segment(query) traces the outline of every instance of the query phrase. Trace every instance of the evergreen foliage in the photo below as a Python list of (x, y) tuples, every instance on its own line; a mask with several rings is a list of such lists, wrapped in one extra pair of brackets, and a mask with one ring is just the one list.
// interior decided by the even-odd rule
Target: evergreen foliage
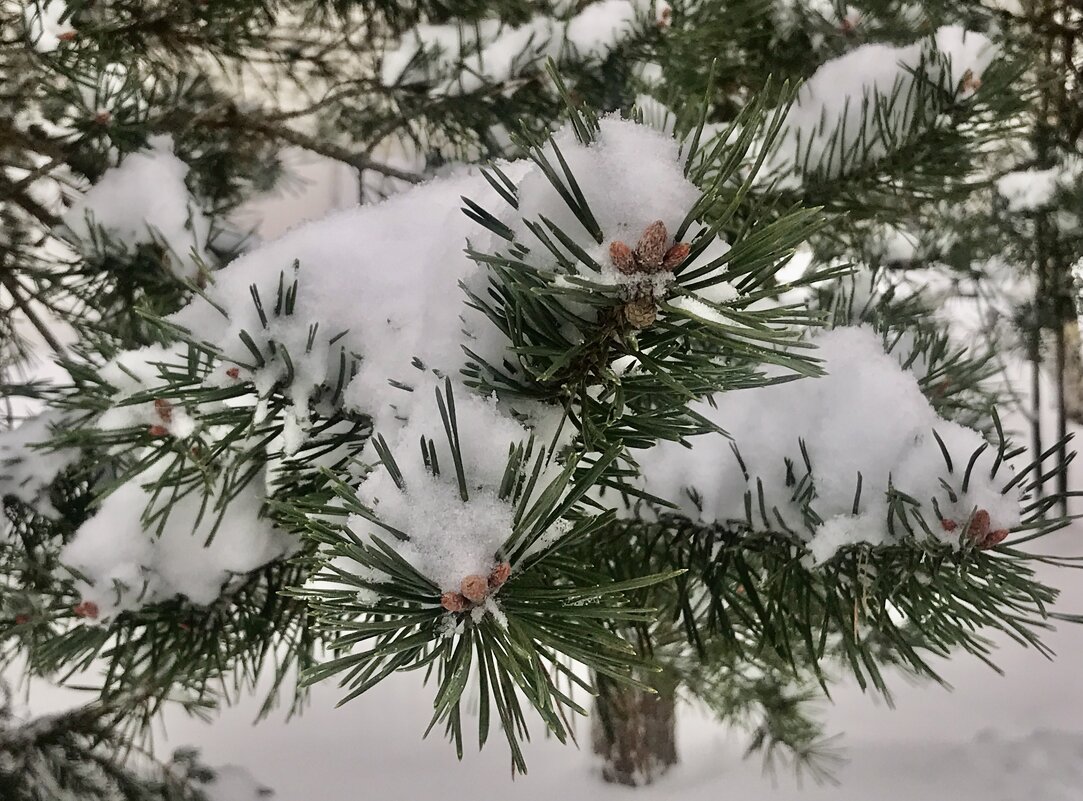
[[(203, 710), (267, 687), (260, 713), (302, 710), (307, 685), (336, 678), (348, 702), (400, 669), (430, 681), (434, 716), (462, 757), (476, 721), (479, 748), (499, 729), (517, 771), (526, 772), (532, 724), (566, 742), (589, 697), (634, 689), (700, 700), (721, 719), (750, 732), (751, 749), (824, 775), (836, 753), (809, 708), (841, 674), (887, 696), (891, 669), (938, 680), (930, 659), (962, 652), (994, 665), (987, 635), (995, 630), (1040, 651), (1057, 591), (1034, 576), (1042, 555), (1041, 538), (1066, 524), (1066, 388), (1079, 242), (1078, 139), (1083, 131), (1058, 34), (1081, 24), (1078, 10), (1043, 0), (1019, 16), (974, 2), (763, 3), (738, 0), (465, 3), (38, 0), (0, 3), (0, 164), (2, 391), (11, 430), (0, 439), (0, 487), (8, 527), (0, 538), (0, 668), (92, 687), (96, 700), (69, 715), (16, 727), (0, 713), (0, 796), (16, 798), (199, 799), (196, 757), (183, 753), (169, 770), (143, 770), (122, 759), (167, 702)], [(243, 204), (283, 182), (283, 147), (297, 147), (351, 166), (358, 175), (357, 225), (384, 195), (404, 209), (462, 180), (466, 242), (442, 233), (440, 220), (416, 219), (416, 237), (433, 239), (432, 276), (466, 253), (453, 317), (456, 361), (430, 364), (411, 352), (413, 373), (378, 377), (395, 402), (357, 401), (359, 378), (374, 360), (326, 302), (319, 248), (301, 239), (285, 263), (259, 264), (266, 245), (236, 222)], [(897, 463), (883, 481), (811, 457), (802, 431), (784, 460), (758, 473), (738, 431), (712, 413), (734, 395), (822, 381), (821, 336), (856, 327), (867, 332), (940, 420), (920, 436), (936, 457), (912, 487)], [(1058, 439), (1015, 445), (1000, 415), (1020, 402), (1003, 366), (1022, 352), (1037, 364), (1052, 347), (1062, 394)], [(426, 539), (402, 526), (420, 497), (461, 526), (506, 521), (478, 569), (451, 584), (435, 575)], [(178, 202), (170, 227), (109, 182), (146, 153)], [(144, 537), (130, 574), (108, 573), (81, 542), (111, 524)], [(694, 486), (651, 483), (649, 467), (665, 449), (718, 453)], [(986, 314), (982, 338), (962, 339), (936, 307), (974, 294), (980, 313), (1004, 300), (1012, 325)], [(826, 95), (816, 72), (839, 56), (881, 71), (849, 96)], [(1038, 167), (1060, 180), (1050, 197), (1019, 210), (1001, 179)], [(607, 194), (630, 186), (648, 203), (678, 197), (638, 223), (606, 223)], [(653, 144), (607, 188), (597, 163), (622, 135)], [(747, 486), (741, 503), (714, 517), (706, 512), (731, 454)], [(197, 599), (178, 552), (201, 537), (214, 597)], [(868, 527), (819, 558), (810, 546), (831, 522), (864, 516)], [(1011, 266), (1037, 290), (1024, 302), (1003, 295)], [(127, 209), (137, 231), (125, 234), (101, 212)], [(340, 293), (377, 292), (371, 285), (339, 276)], [(636, 184), (641, 174), (672, 180), (674, 188)], [(51, 349), (56, 366), (42, 377), (36, 359)], [(847, 495), (846, 514), (829, 509), (831, 493)], [(788, 432), (781, 415), (760, 427)]]

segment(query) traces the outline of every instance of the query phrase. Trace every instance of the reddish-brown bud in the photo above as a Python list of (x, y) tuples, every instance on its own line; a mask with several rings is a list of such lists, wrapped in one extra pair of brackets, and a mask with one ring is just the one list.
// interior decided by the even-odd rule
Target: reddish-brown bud
[(97, 619), (99, 615), (99, 608), (97, 604), (91, 601), (83, 601), (73, 607), (74, 614), (80, 618)]
[(958, 524), (953, 520), (945, 518), (941, 520), (941, 525), (944, 531), (949, 532), (954, 532), (958, 528)]
[(168, 429), (161, 425), (151, 425), (148, 430), (151, 435), (155, 437), (162, 437), (168, 435)]
[(662, 268), (664, 271), (671, 272), (687, 258), (691, 249), (689, 243), (676, 243), (665, 252), (662, 263)]
[(450, 612), (456, 613), (461, 612), (467, 609), (469, 605), (468, 601), (461, 593), (453, 592), (446, 592), (441, 595), (441, 606)]
[(980, 544), (979, 548), (986, 549), (994, 547), (1004, 541), (1010, 533), (1007, 529), (997, 529), (989, 533)]
[(239, 378), (240, 372), (239, 368), (235, 366), (226, 369), (226, 374), (229, 378), (234, 379)]
[(160, 398), (156, 398), (153, 402), (156, 414), (164, 422), (171, 422), (172, 418), (172, 404), (167, 400)]
[(979, 509), (972, 516), (967, 532), (968, 537), (979, 546), (985, 541), (989, 534), (991, 527), (991, 521), (989, 513), (983, 509)]
[(77, 33), (74, 31), (65, 31), (57, 34), (57, 38), (61, 41), (68, 42), (75, 40), (77, 37)]
[(641, 270), (648, 273), (656, 272), (662, 267), (663, 259), (667, 251), (668, 233), (663, 221), (657, 220), (646, 228), (635, 249), (635, 258)]
[(15, 615), (14, 622), (18, 625), (24, 625), (30, 622), (30, 615), (23, 613)]
[(631, 249), (626, 243), (619, 241), (613, 241), (610, 245), (610, 258), (612, 263), (617, 270), (623, 274), (628, 275), (632, 274), (637, 271), (637, 267), (634, 255)]
[(511, 565), (507, 562), (501, 562), (494, 567), (490, 573), (488, 579), (488, 585), (490, 589), (497, 590), (506, 583), (511, 573)]
[(489, 592), (489, 586), (487, 577), (476, 575), (469, 575), (463, 579), (460, 585), (460, 589), (463, 596), (470, 601), (476, 604), (483, 603), (488, 596)]

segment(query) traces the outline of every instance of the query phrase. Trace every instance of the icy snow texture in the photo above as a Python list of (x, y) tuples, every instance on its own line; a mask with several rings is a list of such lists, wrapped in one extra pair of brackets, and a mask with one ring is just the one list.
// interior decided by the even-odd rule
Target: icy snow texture
[(54, 514), (55, 510), (48, 498), (48, 490), (55, 477), (78, 459), (79, 453), (76, 449), (64, 448), (48, 450), (40, 447), (53, 437), (54, 429), (63, 428), (64, 422), (63, 415), (58, 412), (45, 412), (26, 420), (14, 430), (0, 432), (0, 497), (14, 496), (43, 514)]
[[(875, 163), (891, 152), (898, 137), (905, 135), (914, 120), (918, 85), (915, 72), (923, 68), (925, 77), (964, 98), (974, 93), (982, 74), (996, 57), (996, 47), (984, 36), (953, 25), (941, 27), (932, 35), (910, 45), (899, 47), (875, 43), (861, 46), (822, 65), (802, 87), (785, 120), (783, 130), (760, 175), (762, 181), (782, 174), (787, 185), (798, 185), (801, 173), (816, 172), (837, 175), (857, 157), (861, 163)], [(879, 104), (883, 114), (873, 112)]]
[[(198, 488), (175, 501), (168, 492), (156, 499), (134, 479), (106, 497), (95, 515), (83, 524), (61, 553), (60, 562), (82, 574), (76, 584), (84, 600), (96, 603), (103, 618), (182, 594), (195, 604), (204, 606), (215, 601), (232, 575), (249, 572), (288, 552), (293, 539), (260, 516), (264, 498), (261, 481), (253, 480), (230, 500), (222, 514), (213, 509), (213, 499), (200, 514), (204, 496)], [(159, 534), (160, 517), (146, 523), (150, 516), (161, 512), (169, 504), (169, 513)], [(154, 469), (141, 476), (147, 483), (155, 480)]]
[(634, 32), (636, 20), (651, 7), (650, 0), (601, 0), (587, 6), (566, 21), (540, 15), (519, 26), (510, 26), (498, 19), (487, 19), (468, 24), (418, 25), (397, 46), (383, 57), (382, 80), (386, 86), (434, 81), (433, 95), (454, 95), (470, 93), (489, 85), (502, 83), (540, 65), (547, 59), (573, 58), (597, 61), (604, 59)]
[[(342, 354), (358, 357), (357, 370), (343, 391), (344, 406), (371, 417), (404, 470), (421, 470), (417, 441), (423, 433), (445, 449), (443, 426), (435, 403), (432, 370), (457, 380), (468, 348), (495, 365), (513, 357), (502, 334), (484, 315), (466, 305), (460, 282), (484, 296), (490, 275), (462, 252), (466, 244), (490, 253), (505, 244), (461, 213), (462, 195), (495, 212), (533, 252), (527, 258), (549, 270), (555, 262), (524, 225), (524, 219), (553, 219), (606, 269), (602, 277), (580, 264), (582, 277), (619, 288), (628, 279), (609, 265), (609, 243), (616, 239), (635, 243), (649, 223), (661, 218), (672, 232), (701, 194), (684, 176), (675, 140), (647, 126), (606, 117), (595, 143), (584, 148), (566, 128), (554, 137), (583, 190), (604, 234), (600, 246), (581, 226), (541, 171), (528, 161), (501, 166), (517, 187), (518, 211), (504, 203), (478, 172), (463, 171), (373, 205), (346, 211), (298, 229), (239, 258), (215, 276), (207, 294), (229, 317), (198, 297), (173, 320), (223, 349), (226, 358), (249, 364), (254, 357), (240, 339), (242, 330), (250, 334), (269, 361), (254, 372), (257, 389), (267, 393), (290, 370), (280, 356), (271, 358), (270, 341), (290, 350), (293, 379), (288, 391), (295, 408), (306, 412), (308, 399), (319, 384), (337, 384)], [(363, 496), (389, 524), (410, 533), (411, 543), (405, 547), (418, 569), (446, 588), (465, 574), (488, 571), (495, 549), (510, 533), (509, 510), (491, 497), (501, 479), (507, 447), (529, 436), (507, 404), (478, 399), (456, 382), (461, 427), (464, 449), (480, 448), (466, 477), (478, 488), (464, 508), (451, 488), (430, 488), (431, 480), (418, 472), (403, 496), (380, 469), (363, 484)], [(265, 309), (273, 309), (281, 272), (288, 287), (294, 279), (293, 262), (299, 261), (297, 300), (293, 315), (272, 316), (264, 330), (249, 291), (256, 284)], [(544, 443), (550, 440), (562, 414), (556, 407), (540, 409), (519, 402), (516, 409)], [(737, 296), (732, 287), (722, 283), (702, 293), (708, 301), (725, 302)], [(726, 252), (727, 243), (716, 239), (699, 258), (705, 262)], [(439, 458), (445, 481), (453, 474), (450, 453)], [(306, 354), (311, 323), (319, 322), (318, 335)]]
[[(347, 210), (299, 228), (243, 256), (215, 275), (207, 294), (229, 317), (199, 298), (172, 319), (223, 350), (226, 358), (249, 364), (254, 358), (239, 338), (242, 330), (251, 335), (269, 361), (256, 372), (257, 386), (267, 389), (288, 374), (281, 357), (269, 357), (269, 341), (290, 350), (294, 379), (290, 388), (293, 404), (302, 410), (318, 384), (337, 384), (341, 353), (359, 355), (358, 370), (344, 389), (344, 405), (374, 418), (375, 429), (387, 434), (399, 427), (419, 398), (425, 407), (432, 405), (431, 393), (405, 392), (389, 382), (413, 386), (427, 375), (414, 362), (455, 377), (466, 360), (463, 345), (495, 365), (512, 356), (502, 335), (485, 316), (465, 304), (460, 282), (484, 296), (489, 274), (462, 252), (467, 244), (489, 253), (506, 244), (461, 213), (463, 195), (497, 214), (532, 251), (528, 259), (551, 270), (555, 263), (522, 222), (544, 216), (558, 224), (606, 269), (601, 276), (581, 265), (582, 277), (616, 286), (628, 280), (609, 265), (608, 244), (616, 239), (634, 244), (648, 224), (661, 218), (672, 231), (699, 197), (699, 192), (684, 176), (675, 140), (646, 126), (606, 117), (596, 143), (587, 148), (578, 144), (567, 128), (554, 137), (574, 172), (604, 233), (601, 246), (578, 223), (550, 183), (532, 163), (523, 161), (500, 165), (518, 188), (519, 210), (511, 209), (476, 171), (463, 171), (411, 190), (379, 204)], [(255, 284), (266, 308), (273, 308), (281, 272), (289, 286), (297, 259), (299, 288), (294, 315), (272, 318), (263, 330), (249, 288)], [(724, 253), (728, 245), (715, 239), (696, 263), (704, 263)], [(704, 289), (702, 297), (717, 302), (732, 297), (732, 287)], [(318, 336), (306, 355), (309, 325), (319, 322)]]
[(206, 246), (211, 224), (188, 191), (185, 180), (190, 168), (173, 154), (171, 137), (163, 136), (151, 139), (151, 149), (127, 155), (117, 167), (110, 168), (64, 213), (63, 222), (86, 248), (94, 248), (96, 241), (95, 229), (101, 228), (108, 237), (128, 247), (158, 243), (169, 251), (168, 265), (179, 278), (195, 278), (199, 270), (198, 260), (209, 261)]
[[(732, 436), (750, 475), (747, 481), (727, 440), (720, 435), (704, 435), (692, 440), (692, 448), (665, 441), (638, 455), (646, 491), (679, 504), (683, 513), (707, 523), (743, 519), (745, 492), (752, 491), (755, 511), (757, 479), (762, 481), (767, 510), (776, 507), (788, 526), (795, 531), (806, 530), (798, 506), (791, 501), (792, 489), (786, 486), (786, 458), (791, 460), (798, 480), (805, 472), (799, 441), (803, 439), (812, 465), (816, 491), (811, 507), (823, 521), (807, 543), (816, 564), (827, 560), (843, 545), (861, 542), (877, 545), (888, 543), (886, 490), (890, 484), (920, 501), (925, 521), (947, 541), (956, 542), (959, 534), (941, 531), (930, 503), (936, 498), (944, 515), (962, 525), (977, 508), (990, 512), (993, 529), (1009, 528), (1019, 523), (1018, 498), (1012, 493), (1002, 497), (999, 489), (1012, 478), (1012, 470), (1002, 466), (995, 480), (988, 478), (997, 448), (990, 446), (976, 461), (968, 491), (964, 494), (957, 485), (971, 455), (985, 440), (978, 432), (939, 418), (919, 389), (915, 378), (884, 352), (878, 336), (869, 328), (839, 328), (816, 337), (817, 357), (824, 359), (827, 376), (715, 395), (713, 408), (706, 400), (691, 405)], [(953, 459), (956, 473), (950, 476), (932, 431), (937, 430)], [(858, 472), (864, 479), (858, 516), (852, 515)], [(953, 504), (938, 481), (943, 476), (958, 492), (958, 502)], [(699, 512), (688, 491), (698, 492), (703, 508)]]
[[(455, 476), (454, 463), (434, 394), (437, 383), (427, 379), (415, 392), (420, 398), (410, 419), (388, 443), (405, 480), (406, 491), (399, 491), (386, 470), (379, 468), (362, 483), (357, 497), (385, 522), (408, 535), (410, 542), (396, 543), (396, 550), (424, 575), (445, 590), (457, 590), (463, 577), (474, 574), (486, 575), (493, 566), (495, 553), (511, 533), (514, 509), (496, 496), (505, 469), (508, 446), (524, 440), (530, 435), (524, 427), (499, 408), (495, 398), (485, 398), (461, 390), (453, 396), (469, 501), (461, 501)], [(418, 444), (423, 435), (434, 443), (442, 475), (435, 479), (424, 467)], [(387, 541), (391, 535), (369, 522), (355, 517), (350, 525), (358, 535), (369, 530)], [(541, 491), (552, 478), (555, 468), (543, 472), (536, 491)]]

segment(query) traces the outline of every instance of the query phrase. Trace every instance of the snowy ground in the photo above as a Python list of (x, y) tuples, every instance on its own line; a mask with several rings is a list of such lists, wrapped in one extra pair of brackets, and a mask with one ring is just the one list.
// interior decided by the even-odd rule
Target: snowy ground
[[(364, 697), (336, 710), (334, 686), (317, 688), (306, 714), (286, 724), (281, 714), (253, 727), (254, 703), (225, 710), (211, 725), (171, 713), (155, 742), (162, 756), (181, 744), (199, 745), (208, 764), (234, 763), (248, 767), (260, 781), (276, 789), (276, 801), (362, 801), (413, 801), (431, 798), (498, 798), (573, 801), (616, 798), (644, 801), (740, 798), (769, 801), (1083, 801), (1083, 626), (1064, 625), (1046, 638), (1058, 655), (1054, 662), (1005, 641), (996, 658), (1006, 674), (1001, 677), (977, 661), (961, 657), (938, 667), (954, 688), (950, 693), (934, 685), (910, 686), (897, 679), (894, 711), (847, 683), (839, 686), (823, 714), (849, 761), (837, 771), (838, 785), (799, 785), (792, 774), (763, 776), (758, 760), (742, 760), (743, 741), (689, 707), (681, 712), (678, 734), (682, 764), (652, 788), (635, 790), (604, 785), (589, 753), (546, 740), (537, 725), (532, 729), (538, 738), (526, 751), (531, 774), (512, 780), (506, 750), (497, 736), (482, 754), (469, 751), (461, 764), (439, 734), (420, 740), (431, 711), (432, 688), (422, 688), (415, 673), (394, 677)], [(324, 193), (327, 205), (349, 204), (356, 193), (325, 166), (305, 170), (314, 182), (303, 195), (260, 208), (263, 232), (273, 236), (297, 220), (297, 208), (319, 215), (312, 196)], [(1083, 613), (1083, 572), (1047, 569), (1046, 579), (1063, 590), (1060, 610)], [(1064, 555), (1083, 555), (1082, 523), (1047, 540), (1045, 550)], [(71, 694), (35, 684), (30, 708), (43, 713), (79, 700)], [(1083, 486), (1083, 475), (1076, 474), (1073, 486)]]

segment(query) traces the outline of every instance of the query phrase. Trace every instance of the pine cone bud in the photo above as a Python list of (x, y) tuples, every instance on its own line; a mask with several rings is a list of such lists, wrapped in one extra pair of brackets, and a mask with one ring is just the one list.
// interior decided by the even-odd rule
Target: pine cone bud
[(74, 31), (65, 31), (57, 34), (57, 39), (64, 42), (69, 42), (74, 41), (77, 37), (77, 33)]
[(986, 510), (982, 509), (975, 512), (970, 522), (967, 532), (968, 537), (975, 543), (980, 546), (986, 539), (989, 535), (991, 524), (990, 515)]
[(30, 622), (30, 615), (23, 613), (15, 615), (14, 620), (16, 625), (24, 625)]
[(623, 274), (628, 275), (635, 273), (637, 271), (637, 267), (634, 255), (630, 247), (622, 241), (613, 241), (610, 246), (610, 258), (612, 263), (617, 270)]
[(172, 404), (167, 400), (160, 398), (156, 398), (154, 401), (154, 407), (159, 419), (167, 423), (172, 421)]
[(630, 324), (637, 329), (643, 329), (648, 327), (656, 321), (657, 313), (655, 303), (652, 298), (646, 296), (636, 298), (626, 303), (623, 308), (624, 315)]
[(960, 84), (960, 88), (966, 92), (973, 92), (978, 90), (982, 85), (981, 78), (975, 75), (972, 69), (967, 69), (963, 75)]
[(662, 270), (671, 272), (687, 258), (691, 248), (688, 243), (676, 243), (665, 252), (662, 262)]
[(488, 579), (488, 585), (490, 589), (495, 591), (505, 584), (511, 573), (511, 565), (507, 562), (501, 562), (494, 567), (490, 573)]
[(229, 378), (234, 379), (238, 379), (240, 374), (239, 368), (235, 366), (226, 369), (226, 374)]
[(488, 596), (489, 592), (488, 578), (477, 575), (470, 575), (463, 579), (460, 586), (461, 594), (468, 600), (476, 604), (483, 603)]
[(958, 528), (958, 524), (953, 520), (945, 518), (941, 520), (941, 525), (944, 531), (949, 532), (954, 532)]
[(97, 604), (91, 601), (83, 601), (73, 607), (74, 612), (79, 618), (97, 619), (99, 615), (99, 608)]
[(168, 430), (164, 426), (158, 425), (151, 425), (148, 430), (151, 436), (158, 437), (162, 437), (168, 435)]
[(465, 597), (461, 593), (453, 592), (446, 592), (441, 595), (441, 606), (450, 612), (456, 613), (461, 612), (467, 609), (469, 604)]
[(980, 548), (987, 549), (994, 547), (1004, 541), (1010, 533), (1007, 529), (999, 529), (990, 532), (979, 545)]
[(667, 250), (668, 234), (664, 221), (658, 220), (649, 225), (645, 230), (636, 247), (635, 256), (641, 270), (648, 273), (656, 272), (662, 267), (663, 259)]

